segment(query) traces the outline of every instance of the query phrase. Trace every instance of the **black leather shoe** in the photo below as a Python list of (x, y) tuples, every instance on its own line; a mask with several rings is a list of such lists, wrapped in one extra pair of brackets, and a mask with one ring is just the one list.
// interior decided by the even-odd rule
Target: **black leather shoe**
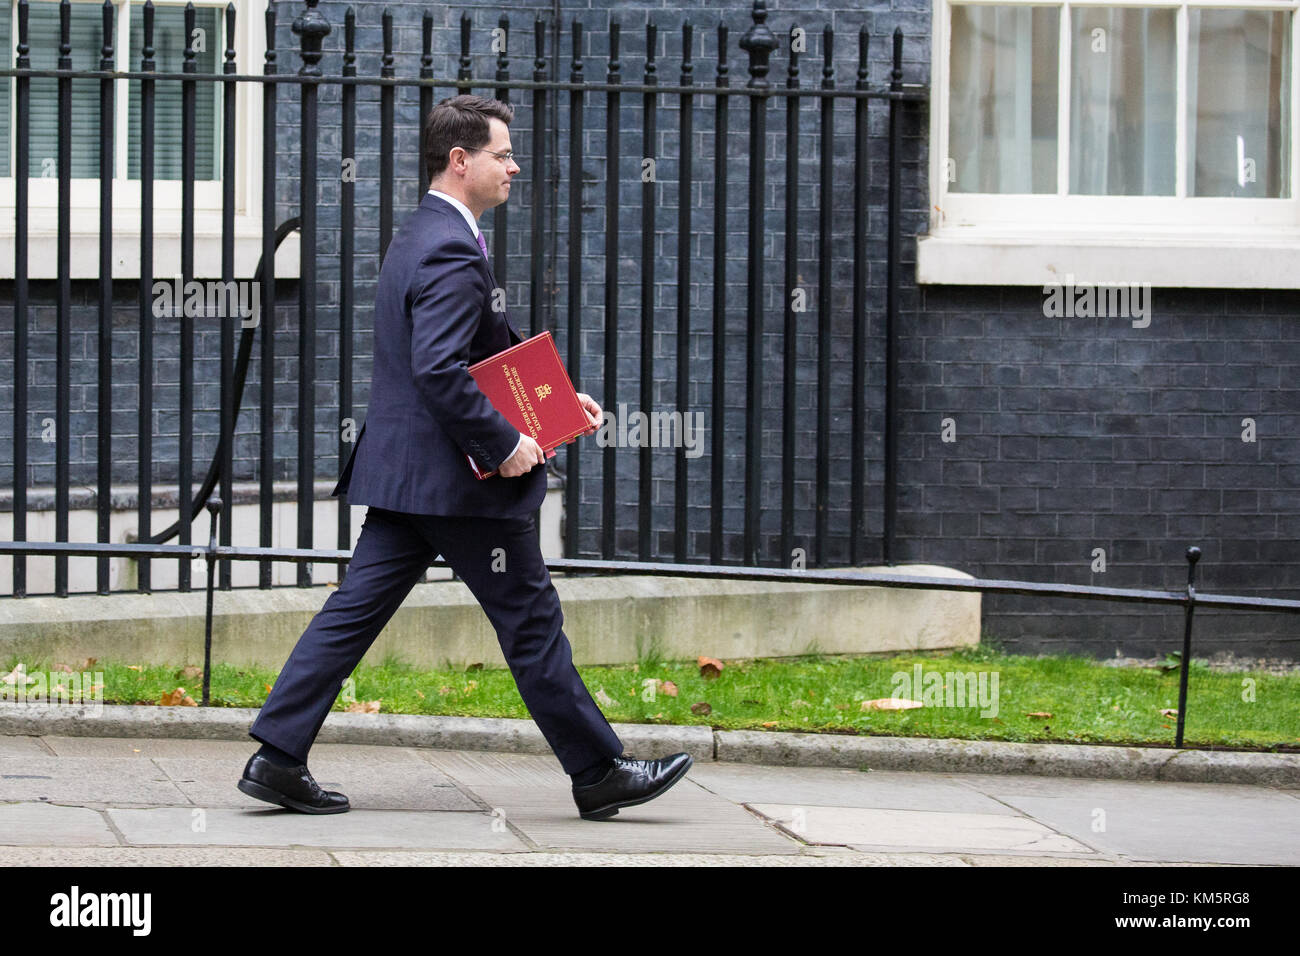
[(309, 772), (305, 764), (290, 768), (279, 766), (261, 755), (254, 754), (247, 763), (241, 780), (236, 784), (240, 791), (255, 798), (304, 813), (315, 814), (341, 813), (350, 809), (348, 798), (340, 792), (322, 790)]
[(683, 778), (693, 763), (693, 758), (685, 753), (677, 753), (660, 759), (638, 760), (625, 753), (612, 759), (613, 765), (602, 780), (585, 786), (573, 785), (573, 795), (581, 817), (590, 820), (606, 819), (617, 814), (619, 808), (641, 804), (658, 797)]

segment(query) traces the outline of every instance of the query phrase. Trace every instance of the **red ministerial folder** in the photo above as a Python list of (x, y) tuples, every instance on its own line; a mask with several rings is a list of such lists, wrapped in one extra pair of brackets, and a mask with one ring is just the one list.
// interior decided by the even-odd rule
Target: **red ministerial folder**
[[(523, 434), (532, 437), (549, 457), (554, 457), (553, 449), (596, 430), (581, 403), (561, 360), (551, 332), (545, 331), (471, 366), (467, 369), (495, 409)], [(496, 469), (485, 473), (468, 453), (465, 458), (479, 480), (497, 475)]]

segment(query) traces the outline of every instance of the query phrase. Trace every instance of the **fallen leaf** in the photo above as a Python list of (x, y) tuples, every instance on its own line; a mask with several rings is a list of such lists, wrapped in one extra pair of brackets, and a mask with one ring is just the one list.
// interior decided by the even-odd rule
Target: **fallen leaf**
[(86, 659), (84, 663), (81, 665), (80, 670), (87, 671), (91, 669), (97, 662), (96, 658), (91, 657)]
[(72, 673), (74, 672), (72, 668), (66, 664), (60, 663), (54, 665), (53, 669), (55, 672), (68, 673)]
[(601, 687), (593, 696), (601, 707), (616, 706), (617, 702), (612, 698)]
[(482, 670), (484, 666), (482, 662), (476, 662), (470, 664), (465, 668), (466, 672), (480, 670)]
[(268, 683), (264, 683), (265, 690), (268, 694), (272, 692), (272, 686)]
[(678, 697), (678, 689), (676, 683), (666, 680), (660, 683), (659, 687), (659, 691), (666, 695), (673, 697)]
[(375, 714), (380, 713), (380, 700), (372, 701), (356, 701), (349, 704), (345, 707), (346, 712), (354, 713)]
[(444, 696), (451, 692), (451, 688), (447, 686), (441, 686), (439, 689), (439, 694)]
[(26, 674), (24, 663), (18, 663), (11, 672), (0, 679), (4, 684), (15, 685), (21, 680), (24, 686), (31, 683), (35, 682), (35, 679)]
[(767, 722), (763, 722), (762, 725), (767, 728), (771, 728), (777, 726), (777, 723), (773, 721), (769, 721)]
[(163, 693), (158, 703), (163, 706), (197, 706), (196, 702), (186, 693), (184, 687), (178, 687), (175, 691)]
[(846, 704), (838, 704), (840, 705), (835, 705), (835, 709), (840, 710), (846, 710), (850, 709), (850, 705)]
[(126, 668), (139, 672), (142, 672), (142, 666), (138, 665), (126, 665)]
[(1164, 708), (1159, 711), (1162, 717), (1171, 718), (1177, 717), (1178, 713), (1177, 709)]
[(179, 672), (178, 676), (185, 678), (196, 678), (201, 676), (203, 672), (201, 667), (194, 665), (188, 665)]
[(1026, 717), (1050, 719), (1054, 716), (1049, 712), (1031, 712), (1025, 714)]
[(690, 706), (691, 712), (697, 715), (707, 715), (711, 714), (711, 705), (706, 702), (698, 702)]
[(724, 665), (720, 660), (704, 656), (700, 656), (698, 660), (701, 676), (706, 679), (714, 679), (719, 675)]
[(416, 692), (418, 696), (422, 699), (425, 699), (425, 695), (417, 689)]
[(900, 710), (920, 708), (924, 706), (922, 702), (903, 698), (890, 698), (872, 699), (861, 702), (860, 710), (864, 711), (871, 710)]

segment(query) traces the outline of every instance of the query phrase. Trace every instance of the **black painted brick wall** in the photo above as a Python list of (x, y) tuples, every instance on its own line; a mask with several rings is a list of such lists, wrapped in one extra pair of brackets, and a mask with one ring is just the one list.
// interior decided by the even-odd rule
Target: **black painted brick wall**
[[(916, 287), (913, 237), (927, 228), (927, 109), (918, 106), (905, 114), (899, 546), (901, 561), (947, 564), (980, 576), (1138, 587), (1180, 588), (1185, 581), (1184, 548), (1199, 544), (1201, 590), (1291, 596), (1300, 593), (1300, 448), (1297, 444), (1300, 293), (1156, 289), (1150, 328), (1134, 329), (1126, 319), (1045, 319), (1041, 288)], [(588, 94), (584, 144), (583, 359), (573, 377), (608, 409), (638, 407), (641, 160), (640, 95), (623, 94), (620, 169), (620, 385), (616, 396), (602, 393), (604, 265), (605, 98)], [(659, 80), (677, 82), (683, 17), (695, 23), (694, 80), (707, 86), (716, 77), (716, 23), (729, 23), (731, 83), (746, 83), (746, 57), (736, 44), (749, 22), (749, 2), (678, 7), (646, 3), (563, 4), (559, 76), (569, 77), (571, 20), (583, 21), (585, 77), (604, 80), (611, 8), (622, 22), (621, 72), (627, 83), (643, 77), (646, 16), (658, 23)], [(1182, 613), (1133, 605), (1007, 597), (985, 599), (985, 630), (1018, 649), (1140, 654), (1174, 649), (1181, 639)], [(929, 83), (930, 3), (906, 0), (887, 8), (828, 3), (772, 4), (768, 24), (781, 39), (795, 23), (809, 32), (799, 71), (805, 88), (821, 82), (823, 25), (833, 25), (835, 82), (853, 83), (858, 26), (872, 30), (870, 73), (874, 85), (888, 77), (889, 33), (903, 27), (905, 81)], [(774, 99), (768, 117), (764, 309), (763, 562), (789, 563), (779, 552), (782, 253), (785, 195), (784, 102)], [(833, 441), (829, 561), (847, 561), (851, 264), (852, 110), (837, 106), (833, 209)], [(726, 556), (740, 558), (744, 394), (746, 103), (731, 100), (727, 408), (705, 424), (726, 429)], [(328, 86), (321, 93), (317, 475), (337, 474), (339, 93)], [(869, 362), (867, 367), (869, 560), (879, 560), (885, 252), (886, 110), (874, 103), (870, 123)], [(711, 365), (713, 101), (705, 98), (696, 112), (690, 410), (708, 411)], [(662, 97), (659, 117), (655, 409), (671, 409), (674, 395), (677, 167), (675, 98)], [(355, 400), (359, 419), (366, 404), (377, 244), (378, 91), (364, 86), (359, 94)], [(815, 421), (818, 121), (812, 101), (805, 101), (799, 144), (801, 282), (810, 303), (797, 340), (801, 414)], [(93, 283), (75, 283), (73, 354), (74, 481), (94, 483), (95, 295)], [(509, 206), (507, 297), (516, 326), (528, 326), (532, 116), (528, 95), (517, 91), (513, 143), (523, 166)], [(1198, 648), (1296, 656), (1298, 627), (1291, 615), (1198, 613)], [(134, 282), (118, 282), (115, 327), (115, 481), (134, 479)], [(296, 474), (296, 288), (281, 286), (276, 331), (277, 479)], [(503, 9), (498, 4), (435, 5), (435, 76), (456, 75), (461, 9), (474, 17), (474, 75), (492, 77), (497, 64), (487, 37)], [(53, 283), (33, 284), (31, 436), (53, 412)], [(156, 352), (156, 481), (174, 480), (176, 345), (161, 322)], [(561, 176), (547, 262), (559, 279), (538, 309), (565, 349), (568, 175)], [(277, 188), (282, 220), (298, 212), (298, 89), (281, 86)], [(398, 92), (396, 222), (418, 199), (415, 91)], [(217, 330), (198, 335), (197, 469), (215, 447)], [(796, 544), (812, 551), (815, 435), (806, 429), (796, 443)], [(601, 450), (590, 440), (583, 450), (581, 553), (598, 553)], [(636, 553), (637, 448), (619, 449), (619, 555)], [(692, 552), (708, 555), (709, 492), (707, 454), (692, 460), (688, 510)], [(654, 547), (664, 557), (672, 552), (672, 455), (660, 451), (654, 469)], [(532, 16), (551, 4), (522, 3), (509, 6), (511, 76), (532, 76)], [(422, 4), (394, 3), (398, 76), (417, 76)], [(255, 478), (258, 359), (254, 356), (235, 449), (238, 478)], [(381, 4), (358, 3), (358, 72), (378, 74)], [(325, 73), (340, 71), (344, 3), (319, 7), (335, 28), (326, 41)], [(283, 5), (278, 34), (281, 71), (297, 70), (292, 5)], [(32, 441), (30, 483), (53, 480), (52, 447)], [(12, 408), (12, 339), (0, 336), (0, 397)], [(0, 417), (0, 481), (12, 483), (11, 417)], [(782, 48), (772, 57), (772, 83), (785, 84), (787, 59)], [(567, 158), (567, 97), (563, 97), (557, 143)], [(11, 317), (12, 283), (0, 283), (1, 314)], [(1256, 420), (1257, 442), (1241, 441), (1242, 418)], [(1092, 573), (1093, 549), (1105, 550), (1106, 573)], [(943, 419), (952, 418), (956, 441), (942, 441)], [(493, 241), (493, 213), (481, 225)]]

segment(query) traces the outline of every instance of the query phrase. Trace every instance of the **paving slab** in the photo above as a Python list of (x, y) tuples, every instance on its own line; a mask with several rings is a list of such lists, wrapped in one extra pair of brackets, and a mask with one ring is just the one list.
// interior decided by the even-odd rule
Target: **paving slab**
[(636, 852), (761, 853), (798, 853), (798, 845), (739, 806), (694, 784), (689, 776), (652, 802), (620, 810), (619, 815), (603, 821), (581, 820), (572, 797), (571, 782), (552, 758), (523, 755), (425, 751), (422, 755), (483, 800), (538, 848)]
[(189, 867), (336, 866), (336, 860), (325, 850), (224, 847), (133, 847), (118, 846), (114, 847), (5, 847), (0, 856), (0, 866), (145, 867), (179, 866)]
[[(402, 752), (400, 761), (387, 755), (382, 759), (340, 757), (332, 755), (317, 756), (313, 750), (310, 762), (311, 774), (324, 789), (342, 791), (349, 799), (353, 810), (481, 811), (484, 807), (457, 788), (445, 774), (410, 753)], [(247, 754), (232, 759), (182, 758), (154, 758), (153, 763), (163, 770), (192, 805), (213, 808), (219, 807), (264, 808), (269, 804), (240, 792), (236, 785), (247, 759)]]
[(971, 785), (1064, 833), (1104, 850), (1138, 860), (1273, 865), (1300, 865), (1300, 812), (1296, 812), (1293, 795), (1282, 791), (1224, 784), (1131, 782), (1119, 788), (1102, 781), (1023, 778), (1012, 781), (991, 774)]
[(151, 805), (176, 805), (188, 802), (167, 775), (150, 761), (137, 761), (111, 758), (42, 756), (0, 757), (0, 800), (46, 800), (63, 803)]
[[(488, 854), (478, 853), (449, 853), (362, 851), (336, 851), (333, 855), (340, 866), (416, 866), (439, 867), (475, 866), (664, 867), (698, 867), (735, 866), (739, 859), (734, 855), (687, 853), (581, 853), (547, 852)], [(973, 865), (959, 857), (933, 854), (874, 854), (843, 851), (838, 853), (805, 854), (747, 855), (742, 860), (744, 867), (842, 867), (855, 866), (878, 867), (965, 867)]]
[[(101, 812), (80, 806), (65, 806), (39, 802), (0, 803), (0, 846), (84, 847), (98, 845), (116, 847), (120, 843)], [(8, 850), (0, 856), (0, 860), (8, 858)]]
[(41, 744), (41, 738), (34, 736), (0, 736), (0, 757), (49, 756), (49, 751)]
[(1094, 854), (1092, 849), (1028, 817), (991, 814), (844, 807), (749, 804), (750, 808), (801, 840), (818, 844), (834, 844), (867, 848), (894, 847), (912, 849), (944, 847), (959, 851), (994, 850), (1019, 853), (1027, 851)]
[(205, 757), (235, 759), (242, 755), (245, 761), (260, 746), (250, 738), (247, 742), (228, 740), (198, 740), (178, 738), (140, 737), (85, 737), (52, 735), (42, 738), (57, 755), (69, 757), (87, 756), (108, 757), (130, 757), (143, 758), (188, 756), (200, 753)]
[[(107, 810), (111, 821), (130, 845), (312, 847), (415, 849), (441, 849), (456, 848), (490, 850), (524, 849), (526, 844), (487, 813), (354, 810), (342, 814), (308, 815), (268, 806), (266, 810), (179, 808), (123, 809)], [(202, 830), (193, 829), (201, 820)]]
[(825, 806), (890, 808), (1015, 815), (1017, 810), (964, 784), (960, 775), (945, 775), (824, 768), (806, 768), (713, 763), (695, 765), (690, 772), (691, 779), (705, 789), (737, 803), (780, 803)]

